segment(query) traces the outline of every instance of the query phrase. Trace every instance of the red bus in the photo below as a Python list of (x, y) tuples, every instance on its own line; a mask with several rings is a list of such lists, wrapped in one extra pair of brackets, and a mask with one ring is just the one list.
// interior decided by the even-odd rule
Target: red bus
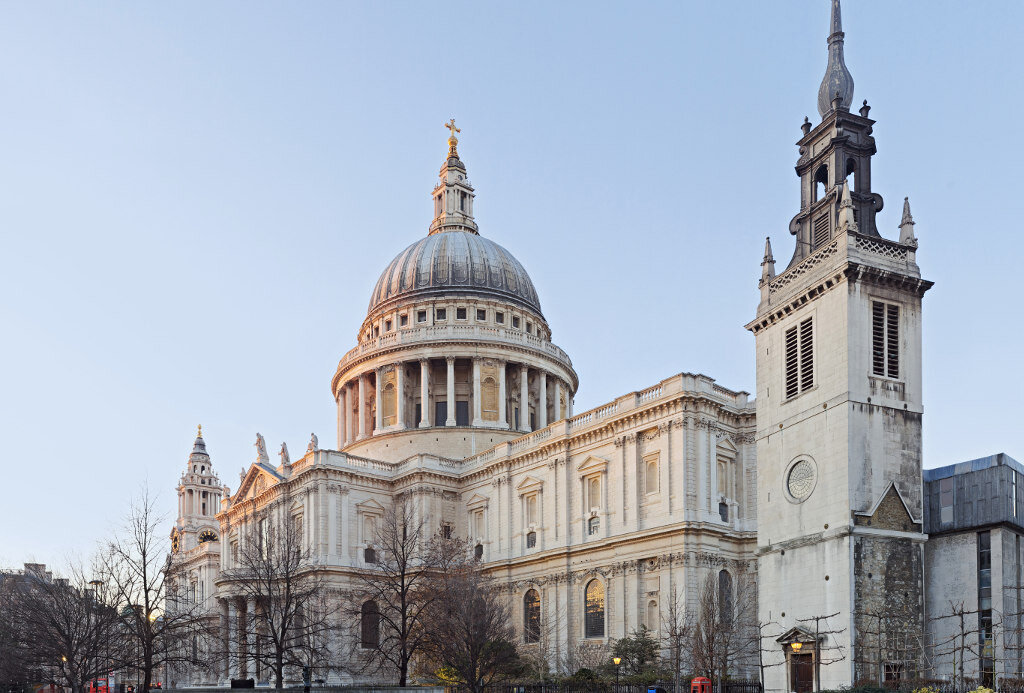
[(95, 679), (89, 682), (86, 693), (110, 693), (108, 681), (105, 677), (100, 679)]

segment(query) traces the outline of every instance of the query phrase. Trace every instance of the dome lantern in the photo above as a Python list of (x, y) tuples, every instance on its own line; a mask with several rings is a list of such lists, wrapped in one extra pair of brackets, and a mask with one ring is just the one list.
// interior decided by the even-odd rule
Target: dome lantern
[(429, 234), (453, 231), (467, 232), (477, 234), (478, 229), (473, 217), (473, 200), (475, 196), (474, 189), (468, 179), (466, 168), (459, 156), (457, 150), (458, 140), (455, 133), (461, 132), (452, 118), (444, 127), (450, 130), (448, 155), (440, 171), (440, 180), (432, 192), (434, 203), (434, 218), (429, 229)]

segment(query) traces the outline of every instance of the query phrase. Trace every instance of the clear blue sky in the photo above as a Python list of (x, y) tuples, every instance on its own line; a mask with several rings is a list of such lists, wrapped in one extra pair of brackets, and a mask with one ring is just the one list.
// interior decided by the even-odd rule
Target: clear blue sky
[[(704, 372), (730, 388), (754, 390), (753, 337), (741, 327), (754, 315), (764, 235), (771, 235), (781, 263), (793, 252), (787, 224), (798, 208), (795, 143), (805, 114), (817, 123), (816, 92), (825, 66), (828, 1), (811, 2), (595, 3), (332, 2), (12, 3), (0, 4), (0, 325), (0, 437), (3, 447), (1, 564), (60, 560), (71, 551), (87, 552), (116, 526), (130, 497), (147, 481), (168, 509), (199, 422), (222, 480), (235, 487), (258, 430), (275, 451), (282, 440), (301, 453), (311, 431), (333, 446), (335, 414), (328, 383), (340, 356), (352, 346), (377, 275), (398, 251), (426, 233), (432, 210), (429, 196), (445, 151), (444, 121), (454, 116), (462, 129), (460, 150), (476, 188), (480, 231), (511, 250), (531, 273), (558, 344), (569, 352), (580, 376), (577, 412), (682, 371)], [(856, 81), (855, 101), (870, 100), (879, 150), (873, 166), (874, 188), (887, 199), (878, 226), (895, 238), (903, 196), (911, 198), (924, 275), (937, 283), (925, 300), (925, 443), (926, 467), (1002, 451), (1024, 460), (1019, 265), (1023, 254), (1019, 127), (1024, 66), (1018, 47), (1024, 3), (847, 1), (844, 5), (847, 62)]]

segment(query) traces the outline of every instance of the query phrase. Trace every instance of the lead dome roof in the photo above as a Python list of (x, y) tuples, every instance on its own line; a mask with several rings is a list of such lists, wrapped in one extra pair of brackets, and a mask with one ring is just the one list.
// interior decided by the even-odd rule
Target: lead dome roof
[(368, 313), (372, 314), (379, 308), (398, 299), (449, 294), (472, 294), (491, 299), (506, 300), (532, 310), (542, 315), (539, 299), (533, 283), (523, 266), (510, 252), (500, 245), (471, 231), (451, 230), (431, 234), (413, 243), (395, 257), (380, 276), (372, 293)]

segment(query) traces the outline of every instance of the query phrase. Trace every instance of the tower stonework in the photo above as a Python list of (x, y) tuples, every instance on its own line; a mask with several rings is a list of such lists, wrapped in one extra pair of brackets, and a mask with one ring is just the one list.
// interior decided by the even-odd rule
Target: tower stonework
[(766, 662), (785, 662), (765, 670), (765, 690), (787, 691), (813, 690), (816, 677), (821, 689), (916, 674), (924, 625), (921, 418), (921, 302), (932, 282), (920, 278), (909, 203), (905, 203), (898, 242), (881, 237), (874, 222), (883, 198), (871, 190), (870, 162), (876, 150), (866, 101), (857, 114), (850, 113), (854, 83), (844, 63), (839, 0), (833, 0), (828, 64), (819, 94), (820, 124), (804, 123), (796, 169), (801, 181), (800, 210), (789, 225), (797, 243), (790, 264), (777, 276), (770, 244), (765, 249), (756, 319), (745, 326), (755, 334), (757, 383), (758, 537), (759, 620), (781, 625), (782, 636), (762, 643)]

